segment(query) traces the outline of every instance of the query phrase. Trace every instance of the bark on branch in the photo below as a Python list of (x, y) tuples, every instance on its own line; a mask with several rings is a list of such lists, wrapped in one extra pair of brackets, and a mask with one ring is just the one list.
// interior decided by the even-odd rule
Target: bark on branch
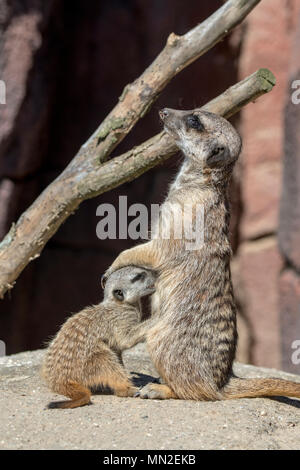
[[(168, 135), (162, 132), (132, 150), (105, 163), (100, 166), (93, 166), (83, 163), (70, 171), (69, 167), (50, 185), (46, 189), (12, 227), (0, 245), (0, 298), (4, 296), (5, 292), (13, 286), (16, 279), (27, 264), (38, 256), (47, 242), (63, 222), (80, 204), (84, 200), (105, 192), (137, 177), (149, 169), (168, 158), (178, 150)], [(228, 89), (222, 94), (204, 106), (202, 109), (228, 117), (239, 111), (243, 106), (271, 90), (275, 84), (275, 78), (271, 72), (265, 69), (261, 69), (252, 75)]]

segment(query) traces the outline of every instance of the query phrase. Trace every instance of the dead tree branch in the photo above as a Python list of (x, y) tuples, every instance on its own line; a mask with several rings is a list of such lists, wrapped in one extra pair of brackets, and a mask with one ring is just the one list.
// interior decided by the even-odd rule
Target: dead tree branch
[(83, 145), (77, 155), (70, 164), (70, 170), (76, 169), (83, 162), (98, 166), (108, 158), (111, 153), (129, 132), (139, 119), (144, 116), (163, 89), (178, 73), (210, 49), (221, 40), (236, 26), (240, 24), (243, 20), (261, 0), (229, 0), (220, 8), (203, 22), (182, 36), (171, 33), (164, 48), (151, 65), (144, 71), (142, 75), (131, 84), (126, 86), (117, 104), (93, 134), (87, 143)]
[[(179, 150), (178, 149), (168, 134), (161, 132), (140, 145), (102, 165), (101, 169), (89, 173), (84, 179), (89, 182), (84, 188), (83, 199), (91, 198), (108, 191), (124, 183), (132, 180), (144, 173), (156, 165), (163, 162)], [(260, 69), (250, 76), (226, 90), (226, 91), (202, 107), (203, 110), (215, 113), (227, 118), (237, 113), (245, 105), (256, 100), (260, 96), (271, 91), (275, 83), (275, 77), (268, 69)]]
[[(132, 154), (127, 154), (107, 163), (103, 163), (118, 144), (127, 134), (135, 124), (147, 111), (162, 90), (172, 78), (184, 68), (212, 47), (245, 18), (250, 11), (258, 4), (260, 0), (229, 0), (210, 17), (183, 36), (170, 35), (165, 47), (156, 59), (134, 83), (126, 86), (118, 103), (90, 138), (80, 149), (78, 153), (60, 176), (51, 184), (44, 191), (12, 227), (0, 245), (0, 298), (12, 287), (16, 279), (28, 263), (39, 255), (44, 246), (70, 214), (75, 210), (84, 199), (95, 196), (137, 176), (158, 162), (150, 164), (151, 158), (139, 161), (144, 150), (140, 153), (135, 149)], [(171, 145), (166, 140), (166, 136), (162, 135), (158, 140), (149, 141), (145, 145), (155, 161), (154, 150), (160, 159), (167, 158), (165, 151)]]
[[(132, 150), (101, 165), (92, 166), (83, 164), (74, 171), (67, 169), (51, 184), (44, 191), (12, 227), (0, 245), (0, 297), (3, 297), (6, 291), (13, 287), (15, 280), (27, 264), (38, 256), (47, 242), (71, 213), (75, 211), (83, 200), (96, 196), (135, 178), (169, 157), (178, 150), (168, 135), (162, 132)], [(272, 73), (265, 69), (261, 69), (252, 75), (228, 89), (222, 94), (201, 108), (228, 117), (237, 112), (245, 105), (271, 90), (275, 84), (275, 79)]]

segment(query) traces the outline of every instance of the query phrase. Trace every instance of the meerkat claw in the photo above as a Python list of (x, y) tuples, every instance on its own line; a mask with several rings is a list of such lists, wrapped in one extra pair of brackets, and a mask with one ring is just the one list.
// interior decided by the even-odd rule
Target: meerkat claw
[(161, 400), (173, 398), (177, 398), (177, 397), (173, 391), (167, 384), (163, 384), (149, 383), (140, 390), (140, 397), (144, 399), (152, 399)]
[[(160, 392), (155, 387), (156, 384), (150, 383), (143, 387), (140, 391), (140, 397), (144, 399), (161, 399), (162, 397)], [(154, 388), (153, 386), (154, 384)]]

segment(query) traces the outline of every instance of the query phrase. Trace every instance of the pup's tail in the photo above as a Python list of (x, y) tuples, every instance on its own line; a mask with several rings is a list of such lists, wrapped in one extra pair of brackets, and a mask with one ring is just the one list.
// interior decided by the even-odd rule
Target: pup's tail
[(86, 405), (90, 403), (90, 398), (91, 394), (89, 389), (78, 383), (74, 382), (70, 382), (66, 385), (66, 389), (64, 394), (72, 400), (67, 401), (63, 401), (53, 402), (49, 403), (48, 408), (52, 409), (55, 408), (67, 409), (68, 408), (74, 408)]
[(234, 377), (230, 379), (227, 385), (222, 390), (222, 394), (224, 399), (247, 398), (277, 396), (283, 396), (300, 398), (300, 383), (296, 383), (291, 381), (281, 379), (269, 378), (256, 378), (246, 379)]

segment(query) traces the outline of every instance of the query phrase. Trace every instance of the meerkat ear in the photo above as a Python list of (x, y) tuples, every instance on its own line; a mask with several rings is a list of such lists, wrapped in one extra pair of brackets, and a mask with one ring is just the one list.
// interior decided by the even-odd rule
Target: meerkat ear
[(102, 275), (101, 280), (101, 286), (104, 290), (106, 284), (107, 278), (105, 275)]

